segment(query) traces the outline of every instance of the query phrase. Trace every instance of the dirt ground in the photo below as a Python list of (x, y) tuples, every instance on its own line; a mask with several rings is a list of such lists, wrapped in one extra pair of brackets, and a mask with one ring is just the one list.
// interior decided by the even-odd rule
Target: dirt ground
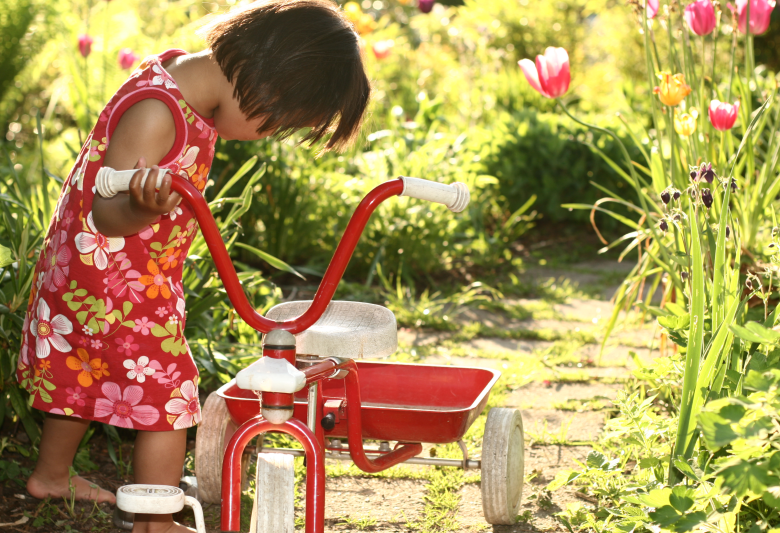
[[(521, 410), (525, 433), (525, 482), (518, 522), (511, 526), (490, 526), (484, 521), (478, 474), (470, 473), (451, 497), (451, 509), (442, 515), (453, 519), (439, 528), (420, 525), (434, 504), (427, 475), (380, 477), (345, 475), (329, 478), (326, 485), (326, 532), (376, 531), (381, 532), (434, 531), (474, 532), (563, 532), (555, 516), (570, 503), (594, 504), (568, 486), (549, 494), (545, 488), (558, 472), (583, 462), (613, 411), (612, 401), (625, 385), (634, 366), (631, 351), (643, 359), (658, 354), (646, 348), (655, 335), (651, 327), (617, 332), (600, 361), (598, 357), (601, 327), (612, 308), (608, 301), (571, 298), (549, 307), (552, 318), (517, 320), (477, 311), (469, 318), (507, 327), (556, 332), (559, 341), (476, 338), (453, 347), (448, 333), (406, 329), (398, 334), (401, 346), (428, 347), (428, 356), (419, 358), (420, 363), (484, 367), (502, 370), (507, 380), (499, 405)], [(17, 460), (23, 468), (16, 481), (6, 480), (0, 488), (0, 531), (91, 531), (120, 532), (111, 523), (112, 508), (78, 503), (71, 510), (66, 502), (43, 502), (29, 497), (21, 481), (34, 464), (21, 454), (5, 452), (3, 458)], [(133, 480), (130, 466), (119, 471), (109, 458), (104, 437), (98, 431), (89, 442), (89, 458), (96, 468), (83, 476), (106, 488), (114, 489)], [(580, 268), (583, 283), (598, 279), (611, 265), (595, 263)], [(5, 427), (1, 437), (22, 448), (28, 444), (22, 429)], [(204, 508), (209, 532), (219, 532), (219, 507), (214, 505)], [(125, 463), (132, 452), (130, 443), (121, 448)], [(509, 302), (519, 306), (536, 305), (533, 300)], [(594, 342), (581, 342), (583, 331), (594, 337)], [(192, 524), (192, 515), (185, 512), (178, 518)], [(415, 467), (416, 474), (431, 472), (431, 467)], [(598, 289), (609, 296), (610, 286)], [(471, 453), (480, 454), (478, 445)]]

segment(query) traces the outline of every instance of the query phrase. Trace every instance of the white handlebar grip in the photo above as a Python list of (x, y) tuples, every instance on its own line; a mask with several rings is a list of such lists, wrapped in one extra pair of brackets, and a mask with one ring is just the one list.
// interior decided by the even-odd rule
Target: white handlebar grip
[[(103, 167), (98, 170), (95, 183), (97, 192), (105, 198), (110, 198), (121, 192), (128, 191), (130, 182), (137, 169), (117, 171), (109, 167)], [(157, 178), (156, 188), (160, 188), (163, 178), (170, 169), (160, 169)], [(145, 183), (149, 173), (153, 169), (146, 169), (141, 181), (142, 188)]]
[(404, 184), (404, 191), (398, 196), (406, 196), (420, 199), (443, 204), (453, 212), (457, 213), (462, 211), (468, 206), (470, 199), (470, 193), (467, 186), (463, 183), (459, 182), (449, 185), (428, 180), (401, 176)]

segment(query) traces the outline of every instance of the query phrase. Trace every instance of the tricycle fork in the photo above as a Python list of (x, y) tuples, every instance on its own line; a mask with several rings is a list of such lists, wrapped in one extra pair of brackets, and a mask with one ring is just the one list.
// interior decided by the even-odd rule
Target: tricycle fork
[(242, 424), (235, 433), (226, 447), (222, 471), (221, 529), (223, 533), (236, 533), (240, 531), (241, 479), (241, 454), (251, 439), (260, 433), (269, 432), (287, 433), (301, 443), (305, 452), (307, 473), (306, 480), (306, 520), (305, 529), (306, 533), (324, 533), (325, 469), (323, 448), (317, 441), (315, 436), (303, 422), (293, 418), (281, 424), (273, 424), (259, 415)]

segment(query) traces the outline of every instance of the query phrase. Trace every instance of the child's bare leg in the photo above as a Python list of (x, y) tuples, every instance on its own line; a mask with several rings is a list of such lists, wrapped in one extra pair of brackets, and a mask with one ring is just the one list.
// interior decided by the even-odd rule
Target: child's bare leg
[[(135, 443), (133, 461), (135, 483), (165, 485), (177, 487), (180, 480), (186, 452), (186, 429), (179, 430), (155, 432), (145, 431), (138, 431)], [(135, 514), (133, 533), (152, 533), (188, 531), (194, 531), (174, 522), (171, 514), (165, 515)]]
[(78, 476), (70, 477), (69, 468), (72, 464), (80, 442), (89, 426), (90, 420), (50, 414), (45, 418), (39, 450), (39, 457), (35, 468), (27, 483), (27, 491), (36, 498), (44, 498), (48, 496), (55, 498), (63, 497), (70, 498), (70, 483), (75, 489), (76, 499), (86, 499), (115, 504), (115, 495)]

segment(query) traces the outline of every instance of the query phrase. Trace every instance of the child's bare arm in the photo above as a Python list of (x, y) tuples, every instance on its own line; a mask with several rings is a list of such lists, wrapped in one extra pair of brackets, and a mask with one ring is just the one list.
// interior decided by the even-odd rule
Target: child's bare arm
[[(150, 99), (137, 103), (124, 113), (111, 138), (103, 165), (119, 170), (154, 166), (161, 161), (173, 145), (175, 138), (175, 124), (167, 105), (158, 100)], [(155, 179), (147, 179), (145, 186), (140, 187), (142, 172), (137, 172), (131, 181), (129, 194), (120, 194), (108, 200), (96, 193), (93, 203), (93, 219), (97, 230), (107, 236), (125, 236), (134, 234), (153, 222), (160, 215), (171, 211), (181, 198), (178, 194), (170, 191), (171, 177), (166, 175), (159, 191), (155, 191)], [(149, 177), (155, 178), (154, 170)]]

